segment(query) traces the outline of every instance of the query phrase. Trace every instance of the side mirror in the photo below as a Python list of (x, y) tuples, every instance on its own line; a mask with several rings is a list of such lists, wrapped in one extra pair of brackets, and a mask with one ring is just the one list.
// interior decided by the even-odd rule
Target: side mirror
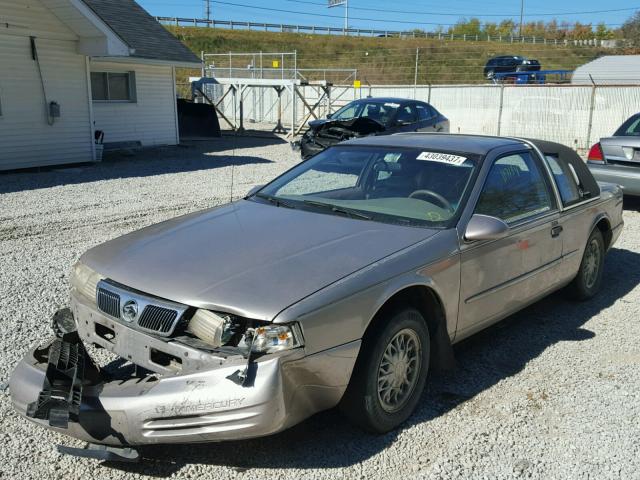
[(249, 197), (253, 195), (258, 192), (258, 191), (264, 187), (264, 185), (257, 185), (253, 187), (252, 187), (246, 195), (245, 198)]
[(502, 238), (509, 232), (509, 226), (503, 221), (498, 218), (490, 216), (478, 214), (474, 214), (467, 225), (464, 237), (466, 241), (490, 240), (494, 240)]
[(333, 113), (328, 113), (330, 114), (327, 114), (326, 118), (329, 119), (331, 119), (333, 115)]

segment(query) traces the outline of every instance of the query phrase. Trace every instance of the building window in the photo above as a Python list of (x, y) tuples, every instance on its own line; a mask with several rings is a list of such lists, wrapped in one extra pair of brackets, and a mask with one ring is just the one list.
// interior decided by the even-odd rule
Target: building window
[(93, 101), (100, 102), (136, 102), (136, 97), (135, 72), (91, 72), (91, 84)]

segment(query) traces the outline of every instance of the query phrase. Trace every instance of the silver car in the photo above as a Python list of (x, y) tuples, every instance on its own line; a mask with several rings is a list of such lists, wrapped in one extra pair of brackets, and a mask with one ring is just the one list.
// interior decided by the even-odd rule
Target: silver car
[(625, 195), (640, 196), (640, 113), (632, 116), (621, 125), (612, 137), (603, 138), (597, 143), (592, 146), (588, 154), (588, 165), (594, 177), (599, 181), (615, 183), (622, 187)]
[[(601, 287), (604, 256), (622, 231), (622, 191), (615, 185), (598, 185), (580, 158), (568, 147), (541, 141), (492, 137), (416, 133), (353, 140), (331, 147), (234, 203), (187, 215), (114, 239), (85, 253), (73, 270), (70, 307), (53, 316), (55, 339), (33, 349), (17, 366), (9, 382), (15, 410), (32, 421), (93, 444), (81, 454), (103, 458), (123, 445), (130, 456), (132, 445), (218, 441), (261, 436), (284, 430), (317, 412), (336, 406), (354, 423), (371, 432), (389, 432), (408, 418), (419, 401), (430, 370), (452, 365), (452, 345), (563, 287), (576, 299), (587, 300)], [(136, 367), (118, 370), (95, 364), (84, 345), (100, 346)]]

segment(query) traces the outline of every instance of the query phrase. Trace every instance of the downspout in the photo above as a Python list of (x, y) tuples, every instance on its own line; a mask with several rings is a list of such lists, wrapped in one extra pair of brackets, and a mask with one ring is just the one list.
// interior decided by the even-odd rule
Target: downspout
[(172, 75), (173, 97), (174, 120), (175, 124), (175, 135), (176, 145), (180, 145), (180, 137), (178, 117), (177, 104), (177, 100), (176, 77), (176, 71), (175, 66), (171, 66)]
[(91, 149), (92, 161), (96, 162), (96, 151), (94, 135), (95, 123), (94, 113), (93, 109), (92, 88), (91, 84), (90, 63), (90, 58), (85, 55), (85, 67), (87, 86), (88, 112), (89, 110), (89, 123), (90, 137)]

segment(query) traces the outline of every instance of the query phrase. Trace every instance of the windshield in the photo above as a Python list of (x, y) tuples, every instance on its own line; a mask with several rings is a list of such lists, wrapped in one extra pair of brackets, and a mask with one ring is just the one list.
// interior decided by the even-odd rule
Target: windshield
[(378, 122), (386, 126), (395, 115), (400, 105), (399, 103), (391, 102), (369, 101), (358, 101), (352, 102), (339, 110), (331, 116), (331, 120), (347, 120), (360, 117), (369, 118)]
[(262, 189), (256, 196), (277, 206), (314, 210), (323, 213), (384, 222), (433, 227), (448, 227), (452, 226), (463, 203), (480, 160), (479, 155), (408, 148), (387, 147), (343, 146), (329, 148), (289, 171)]

